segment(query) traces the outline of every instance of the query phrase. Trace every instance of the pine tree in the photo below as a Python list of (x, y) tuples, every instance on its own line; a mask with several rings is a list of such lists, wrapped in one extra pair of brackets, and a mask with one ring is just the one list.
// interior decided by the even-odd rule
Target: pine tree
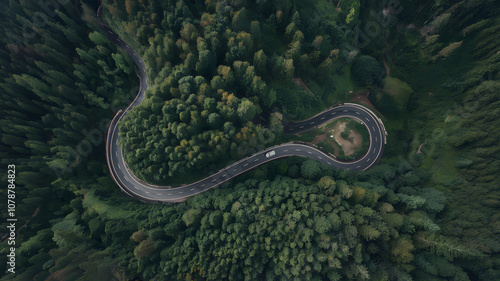
[(476, 249), (467, 247), (455, 239), (453, 238), (440, 235), (433, 233), (425, 232), (421, 232), (414, 236), (415, 245), (420, 248), (423, 248), (431, 252), (439, 255), (452, 262), (455, 258), (475, 259), (483, 255)]

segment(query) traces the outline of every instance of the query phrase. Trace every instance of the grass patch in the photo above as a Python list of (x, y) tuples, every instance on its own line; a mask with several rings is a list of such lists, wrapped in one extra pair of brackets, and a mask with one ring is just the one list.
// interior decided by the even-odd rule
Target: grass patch
[(411, 87), (408, 84), (397, 78), (391, 77), (389, 76), (384, 78), (383, 82), (384, 86), (383, 90), (392, 96), (396, 102), (400, 107), (405, 109), (407, 105), (410, 96), (413, 91)]
[(104, 216), (110, 219), (124, 219), (129, 218), (135, 216), (136, 212), (124, 210), (123, 208), (117, 207), (107, 204), (107, 202), (101, 200), (95, 195), (93, 191), (88, 191), (85, 193), (85, 197), (83, 201), (83, 206), (88, 209), (94, 211), (100, 215), (100, 216)]
[(350, 64), (345, 66), (342, 74), (335, 74), (333, 77), (333, 84), (335, 85), (334, 89), (326, 98), (326, 103), (332, 105), (338, 103), (336, 102), (345, 101), (349, 95), (350, 90), (351, 91), (355, 92), (362, 88), (357, 86), (354, 82), (351, 77), (351, 68), (352, 64)]
[(325, 107), (321, 100), (317, 95), (318, 94), (312, 95), (301, 87), (292, 82), (291, 80), (282, 81), (276, 80), (268, 84), (270, 88), (275, 90), (277, 94), (277, 103), (283, 108), (282, 112), (286, 117), (286, 119), (300, 121), (309, 118), (324, 110)]
[(454, 148), (448, 145), (441, 143), (436, 144), (435, 148), (432, 153), (426, 156), (421, 167), (433, 171), (435, 171), (433, 177), (435, 181), (444, 185), (448, 185), (451, 181), (459, 176), (459, 171), (455, 165), (458, 154), (458, 151)]

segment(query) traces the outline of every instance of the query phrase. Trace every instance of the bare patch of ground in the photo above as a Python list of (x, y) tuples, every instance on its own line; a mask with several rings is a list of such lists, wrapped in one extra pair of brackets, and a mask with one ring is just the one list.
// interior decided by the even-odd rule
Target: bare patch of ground
[(357, 159), (365, 153), (369, 145), (369, 134), (365, 126), (359, 121), (354, 118), (341, 117), (320, 125), (313, 131), (302, 136), (298, 135), (301, 141), (305, 141), (313, 144), (333, 154), (341, 160), (350, 160)]
[(320, 134), (322, 135), (318, 135), (312, 142), (311, 140), (311, 143), (316, 145), (317, 144), (322, 141), (326, 139), (326, 134)]
[(318, 135), (311, 143), (316, 145), (321, 142), (326, 140), (330, 145), (333, 149), (333, 153), (335, 156), (339, 156), (340, 152), (340, 149), (337, 143), (336, 143), (329, 138), (329, 134), (328, 137), (326, 133), (324, 134)]
[(348, 139), (342, 138), (341, 133), (345, 131), (347, 122), (338, 122), (331, 131), (334, 139), (341, 146), (345, 156), (349, 156), (354, 153), (357, 149), (361, 148), (362, 142), (362, 137), (360, 133), (350, 130), (348, 134)]
[(390, 69), (388, 65), (384, 54), (383, 59), (383, 61), (387, 76), (390, 76)]

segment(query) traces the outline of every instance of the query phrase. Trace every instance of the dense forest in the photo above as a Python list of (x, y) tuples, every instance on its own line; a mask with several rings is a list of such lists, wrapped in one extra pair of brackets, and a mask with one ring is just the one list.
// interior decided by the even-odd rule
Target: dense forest
[[(128, 0), (124, 5), (117, 3), (108, 3), (108, 22), (143, 53), (150, 83), (146, 95), (149, 99), (139, 107), (135, 108), (120, 125), (121, 144), (125, 151), (127, 162), (136, 175), (152, 182), (171, 183), (175, 179), (191, 177), (193, 172), (202, 173), (211, 168), (227, 164), (228, 160), (236, 160), (269, 146), (279, 138), (279, 127), (271, 126), (271, 114), (276, 111), (275, 104), (289, 117), (304, 118), (309, 111), (303, 107), (321, 108), (320, 99), (302, 91), (291, 80), (298, 75), (305, 79), (312, 78), (319, 85), (330, 79), (341, 64), (337, 48), (348, 34), (345, 24), (338, 26), (325, 22), (318, 22), (302, 19), (298, 10), (294, 10), (290, 2), (275, 3), (284, 7), (277, 13), (272, 3), (263, 3), (257, 10), (240, 4), (226, 5), (221, 2), (201, 3), (177, 2), (157, 2), (142, 6)], [(336, 37), (327, 34), (330, 29), (337, 29)], [(260, 125), (268, 125), (271, 131)]]
[[(358, 91), (369, 91), (368, 99), (387, 126), (388, 141), (380, 164), (365, 172), (354, 173), (324, 166), (313, 160), (294, 157), (272, 162), (178, 205), (143, 203), (122, 193), (110, 176), (105, 157), (105, 135), (111, 118), (134, 99), (139, 83), (132, 60), (107, 39), (96, 18), (99, 1), (7, 1), (0, 12), (2, 33), (0, 53), (1, 135), (0, 244), (2, 280), (482, 280), (500, 280), (500, 143), (500, 28), (499, 5), (495, 0), (399, 1), (320, 0), (200, 1), (121, 0), (103, 1), (103, 20), (140, 54), (146, 63), (149, 83), (145, 101), (120, 122), (120, 142), (130, 166), (138, 176), (150, 182), (181, 183), (194, 180), (253, 152), (293, 138), (282, 134), (282, 123), (307, 118), (341, 101), (352, 101)], [(9, 254), (7, 190), (15, 190), (16, 244), (16, 269), (12, 274), (4, 258)], [(9, 189), (8, 165), (16, 165), (15, 189)], [(306, 83), (310, 93), (295, 83), (297, 77)]]

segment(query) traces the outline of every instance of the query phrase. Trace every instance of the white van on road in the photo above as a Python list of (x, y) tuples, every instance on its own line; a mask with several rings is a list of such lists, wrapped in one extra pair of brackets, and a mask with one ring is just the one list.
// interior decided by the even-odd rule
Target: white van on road
[(271, 151), (267, 153), (266, 152), (266, 157), (269, 158), (275, 155), (276, 154), (274, 150)]

